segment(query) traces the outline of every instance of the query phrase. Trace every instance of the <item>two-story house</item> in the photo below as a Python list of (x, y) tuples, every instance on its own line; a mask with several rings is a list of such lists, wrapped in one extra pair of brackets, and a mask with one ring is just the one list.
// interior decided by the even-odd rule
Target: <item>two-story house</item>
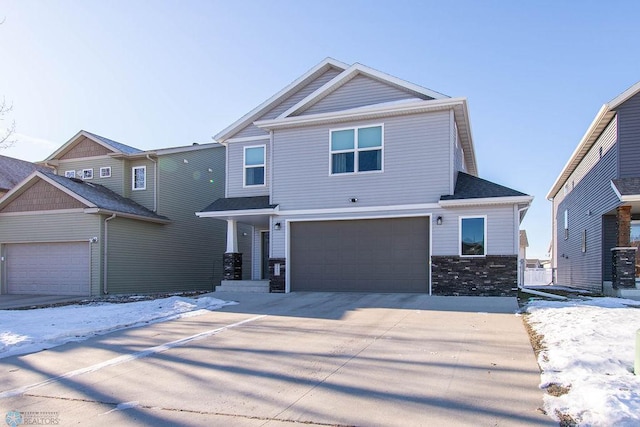
[(82, 295), (165, 292), (192, 290), (211, 290), (222, 278), (222, 254), (225, 248), (225, 224), (205, 224), (193, 214), (213, 198), (224, 196), (224, 148), (216, 143), (143, 151), (85, 131), (81, 131), (41, 163), (48, 168), (35, 170), (0, 199), (0, 293)]
[[(226, 194), (198, 213), (200, 217), (227, 220), (227, 246), (225, 257), (225, 287), (233, 288), (233, 279), (269, 280), (272, 292), (307, 291), (415, 292), (445, 295), (513, 295), (517, 285), (517, 262), (519, 247), (519, 225), (533, 197), (479, 178), (466, 99), (447, 96), (359, 64), (349, 65), (329, 58), (316, 66), (213, 138), (227, 148)], [(249, 250), (241, 251), (238, 239), (247, 234), (252, 244)]]
[(637, 253), (640, 246), (640, 81), (603, 106), (597, 114), (550, 190), (547, 197), (552, 203), (553, 220), (552, 235), (552, 264), (556, 271), (556, 283), (620, 296), (640, 296), (635, 280), (640, 277), (640, 258)]

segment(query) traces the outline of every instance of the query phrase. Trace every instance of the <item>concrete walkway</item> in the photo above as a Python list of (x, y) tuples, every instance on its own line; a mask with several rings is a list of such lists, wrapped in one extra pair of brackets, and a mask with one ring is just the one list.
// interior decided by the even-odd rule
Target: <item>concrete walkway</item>
[(197, 425), (266, 426), (317, 425), (399, 426), (442, 425), (505, 426), (555, 425), (537, 409), (542, 405), (539, 371), (520, 317), (516, 317), (517, 303), (513, 298), (428, 297), (423, 295), (307, 293), (279, 294), (243, 294), (215, 293), (216, 298), (239, 301), (234, 305), (198, 316), (121, 331), (34, 354), (2, 359), (0, 370), (0, 416), (11, 410), (56, 416), (60, 426), (76, 423), (95, 425)]
[(0, 310), (15, 309), (26, 309), (76, 301), (80, 301), (91, 297), (73, 296), (39, 295), (28, 295), (2, 294), (0, 297)]

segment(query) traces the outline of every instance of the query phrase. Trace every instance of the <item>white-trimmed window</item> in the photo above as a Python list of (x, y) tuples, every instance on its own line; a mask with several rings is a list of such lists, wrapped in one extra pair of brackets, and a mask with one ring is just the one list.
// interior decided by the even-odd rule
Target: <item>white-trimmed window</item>
[(568, 211), (566, 208), (564, 211), (564, 239), (567, 240), (569, 235), (568, 213)]
[(265, 186), (265, 174), (266, 158), (265, 154), (266, 148), (265, 144), (258, 146), (252, 146), (244, 147), (244, 158), (243, 162), (244, 166), (244, 187), (253, 186)]
[(101, 167), (100, 170), (100, 178), (107, 178), (111, 177), (111, 167)]
[(486, 256), (486, 216), (471, 216), (469, 217), (460, 217), (460, 223), (459, 227), (460, 237), (460, 256), (471, 257)]
[(132, 168), (132, 190), (146, 190), (146, 166), (138, 166)]
[(383, 171), (383, 125), (372, 126), (344, 129), (330, 130), (330, 175), (379, 171)]
[(82, 179), (84, 180), (93, 179), (93, 169), (91, 168), (89, 169), (83, 169), (82, 172)]
[(70, 178), (74, 178), (76, 177), (76, 173), (75, 170), (67, 170), (69, 171), (65, 171), (65, 177)]

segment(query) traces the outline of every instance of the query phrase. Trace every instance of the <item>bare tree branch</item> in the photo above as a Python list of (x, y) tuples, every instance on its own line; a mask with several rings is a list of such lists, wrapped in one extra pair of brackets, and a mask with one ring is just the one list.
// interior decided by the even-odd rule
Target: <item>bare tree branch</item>
[[(16, 126), (15, 121), (12, 121), (10, 125), (0, 134), (0, 149), (5, 149), (10, 147), (15, 144), (16, 140), (12, 138), (15, 131)], [(12, 111), (14, 105), (7, 105), (6, 101), (3, 96), (2, 102), (0, 102), (0, 122), (4, 120), (5, 115)]]

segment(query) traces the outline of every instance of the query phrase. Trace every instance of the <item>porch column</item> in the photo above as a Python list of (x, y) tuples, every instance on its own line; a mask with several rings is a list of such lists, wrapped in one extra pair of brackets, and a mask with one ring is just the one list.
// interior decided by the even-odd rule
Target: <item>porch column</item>
[(235, 220), (227, 219), (227, 246), (226, 251), (223, 256), (223, 280), (242, 280), (242, 253), (238, 253), (237, 230), (237, 224)]
[(611, 249), (612, 253), (612, 285), (614, 289), (625, 288), (635, 288), (635, 272), (636, 248), (630, 246), (631, 206), (621, 206), (617, 208), (616, 217), (617, 247)]

